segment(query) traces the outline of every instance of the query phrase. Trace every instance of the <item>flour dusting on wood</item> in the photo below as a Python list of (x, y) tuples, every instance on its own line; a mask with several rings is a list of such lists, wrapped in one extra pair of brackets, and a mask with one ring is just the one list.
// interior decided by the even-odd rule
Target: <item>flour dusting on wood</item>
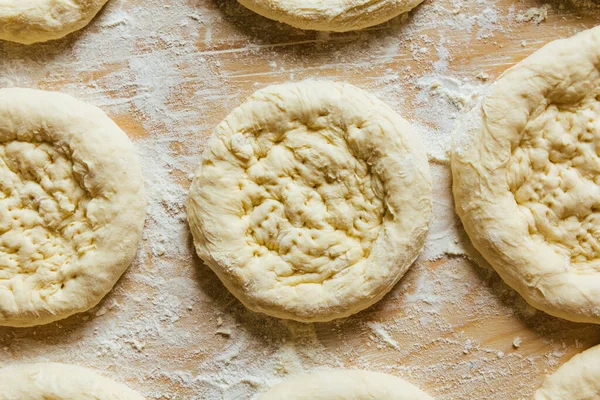
[[(551, 39), (569, 36), (597, 23), (600, 9), (592, 0), (561, 1), (543, 4), (532, 1), (428, 0), (410, 13), (364, 31), (331, 34), (301, 31), (261, 18), (230, 0), (111, 0), (89, 27), (62, 40), (28, 47), (0, 42), (0, 87), (18, 86), (63, 91), (102, 108), (134, 141), (143, 165), (148, 204), (148, 216), (142, 245), (134, 263), (99, 307), (57, 323), (30, 329), (0, 328), (0, 366), (15, 362), (56, 361), (91, 367), (138, 390), (150, 399), (250, 399), (290, 375), (323, 368), (360, 368), (399, 375), (439, 399), (515, 399), (529, 397), (545, 375), (572, 355), (600, 341), (600, 327), (553, 319), (530, 307), (493, 272), (466, 259), (476, 258), (454, 212), (449, 164), (451, 133), (455, 120), (482, 96), (486, 88), (501, 72)], [(329, 323), (305, 324), (271, 318), (247, 311), (195, 255), (185, 215), (186, 193), (211, 129), (255, 90), (267, 85), (310, 78), (348, 81), (376, 95), (411, 122), (424, 141), (431, 163), (434, 188), (432, 222), (424, 253), (407, 274), (381, 302), (353, 317)]]

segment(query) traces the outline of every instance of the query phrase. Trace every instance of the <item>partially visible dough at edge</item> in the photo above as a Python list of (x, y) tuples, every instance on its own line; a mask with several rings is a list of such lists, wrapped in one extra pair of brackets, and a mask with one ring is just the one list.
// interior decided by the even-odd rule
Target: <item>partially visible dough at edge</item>
[(122, 384), (113, 381), (102, 376), (90, 369), (78, 366), (58, 363), (37, 363), (33, 364), (21, 364), (7, 367), (0, 369), (0, 400), (39, 400), (43, 399), (58, 400), (144, 400), (144, 397)]
[(535, 393), (534, 400), (596, 400), (600, 399), (600, 344), (575, 356), (570, 360), (559, 368), (555, 373), (546, 377), (540, 389)]
[(413, 385), (393, 375), (359, 370), (328, 370), (324, 371), (316, 371), (306, 375), (289, 379), (275, 386), (260, 396), (258, 400), (432, 400), (434, 399)]
[(108, 0), (0, 0), (0, 39), (25, 44), (30, 44), (58, 39), (86, 26), (100, 10)]
[(409, 11), (420, 4), (423, 0), (379, 0), (366, 2), (358, 0), (343, 1), (338, 0), (237, 0), (243, 5), (249, 9), (267, 18), (288, 24), (296, 28), (323, 31), (330, 31), (341, 32), (361, 29), (380, 24)]

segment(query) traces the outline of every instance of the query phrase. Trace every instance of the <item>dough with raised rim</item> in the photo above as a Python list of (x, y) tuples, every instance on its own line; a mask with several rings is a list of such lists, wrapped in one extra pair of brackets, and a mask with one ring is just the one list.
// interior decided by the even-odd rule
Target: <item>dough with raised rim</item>
[(375, 97), (349, 84), (315, 81), (270, 86), (255, 93), (242, 105), (230, 113), (216, 129), (208, 143), (190, 189), (187, 212), (196, 249), (199, 255), (215, 272), (231, 292), (250, 309), (278, 317), (306, 321), (324, 321), (348, 316), (371, 305), (383, 297), (403, 275), (422, 249), (429, 222), (431, 185), (427, 158), (419, 137), (405, 120)]
[(4, 40), (27, 44), (52, 40), (61, 38), (87, 25), (100, 10), (108, 0), (0, 0), (0, 40)]
[(326, 370), (324, 371), (316, 371), (306, 375), (289, 379), (275, 386), (260, 396), (258, 400), (398, 400), (433, 400), (431, 397), (413, 385), (393, 375), (359, 370)]
[(492, 85), (484, 99), (456, 128), (452, 164), (456, 209), (473, 244), (509, 285), (515, 289), (533, 306), (553, 315), (574, 321), (600, 323), (600, 40), (600, 26), (569, 38), (552, 42), (507, 71)]
[(535, 393), (534, 400), (598, 400), (600, 397), (600, 344), (583, 352), (575, 356), (562, 366), (554, 373), (546, 378), (539, 390)]
[(383, 23), (399, 15), (409, 11), (419, 4), (424, 0), (378, 0), (374, 1), (354, 0), (238, 0), (242, 5), (263, 16), (302, 29), (341, 32), (360, 29)]
[(29, 326), (52, 322), (93, 307), (108, 293), (134, 258), (141, 235), (145, 213), (145, 205), (141, 169), (132, 143), (122, 130), (99, 109), (63, 94), (27, 89), (0, 89), (0, 325)]
[(0, 368), (0, 400), (39, 400), (43, 399), (54, 400), (145, 400), (142, 396), (122, 384), (117, 383), (100, 375), (92, 370), (78, 366), (58, 363), (37, 363), (33, 364), (22, 364)]

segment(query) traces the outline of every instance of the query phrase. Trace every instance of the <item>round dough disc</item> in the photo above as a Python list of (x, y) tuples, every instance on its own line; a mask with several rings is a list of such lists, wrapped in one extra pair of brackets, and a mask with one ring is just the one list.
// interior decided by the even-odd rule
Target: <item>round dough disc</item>
[(547, 377), (538, 391), (535, 393), (534, 400), (598, 400), (600, 397), (600, 344), (575, 356), (561, 367), (553, 374)]
[(63, 400), (145, 400), (142, 396), (125, 386), (103, 377), (89, 369), (78, 366), (55, 363), (36, 363), (11, 366), (0, 369), (0, 400), (38, 400), (42, 399)]
[(509, 285), (516, 290), (533, 306), (553, 315), (574, 321), (600, 323), (600, 28), (594, 28), (567, 39), (552, 42), (504, 73), (491, 87), (486, 97), (457, 127), (452, 163), (456, 209), (473, 244)]
[(27, 44), (52, 40), (61, 38), (86, 26), (100, 10), (108, 0), (0, 0), (0, 40), (4, 40)]
[(411, 384), (397, 377), (388, 374), (357, 370), (331, 370), (329, 371), (319, 371), (285, 381), (275, 386), (261, 396), (258, 400), (381, 400), (432, 400), (434, 399)]
[(313, 30), (342, 32), (361, 29), (383, 23), (399, 15), (409, 11), (419, 4), (424, 0), (378, 0), (374, 1), (354, 0), (238, 0), (240, 4), (265, 17), (288, 24), (296, 28)]
[(63, 94), (26, 89), (0, 89), (0, 325), (29, 326), (52, 322), (93, 307), (108, 293), (135, 256), (143, 225), (145, 210), (141, 169), (131, 141), (101, 110)]
[(250, 309), (278, 317), (306, 321), (325, 321), (350, 315), (370, 306), (384, 296), (403, 275), (422, 249), (429, 222), (431, 185), (426, 154), (419, 138), (407, 122), (378, 99), (351, 85), (324, 81), (317, 81), (271, 86), (257, 92), (219, 124), (209, 142), (189, 192), (188, 215), (197, 253), (216, 273), (228, 289)]

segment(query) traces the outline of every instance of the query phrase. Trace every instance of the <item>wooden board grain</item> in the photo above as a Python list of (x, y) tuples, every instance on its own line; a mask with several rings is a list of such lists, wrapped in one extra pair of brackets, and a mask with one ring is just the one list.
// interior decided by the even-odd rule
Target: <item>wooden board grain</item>
[[(600, 23), (600, 7), (592, 1), (428, 0), (410, 14), (364, 31), (332, 34), (296, 30), (256, 15), (230, 0), (111, 0), (91, 26), (62, 40), (31, 46), (0, 43), (0, 87), (20, 86), (67, 92), (102, 108), (134, 139), (144, 165), (149, 207), (146, 236), (136, 261), (99, 307), (55, 324), (29, 329), (0, 328), (0, 364), (45, 360), (67, 362), (93, 367), (155, 399), (247, 399), (288, 375), (318, 368), (362, 368), (400, 375), (440, 399), (517, 399), (529, 397), (547, 374), (577, 353), (600, 342), (600, 326), (571, 323), (534, 311), (493, 272), (455, 255), (435, 260), (420, 259), (407, 275), (380, 303), (346, 320), (319, 324), (303, 324), (278, 320), (246, 311), (226, 290), (211, 271), (195, 256), (185, 220), (185, 193), (210, 130), (249, 94), (266, 85), (308, 78), (322, 78), (347, 81), (376, 94), (414, 123), (440, 129), (435, 118), (423, 118), (434, 100), (422, 99), (419, 80), (425, 77), (451, 77), (458, 82), (485, 85), (477, 76), (489, 75), (488, 82), (550, 40), (571, 35)], [(544, 7), (548, 16), (541, 21), (517, 21), (533, 7)], [(447, 166), (436, 166), (440, 174), (448, 174)], [(519, 337), (520, 347), (512, 344)]]

